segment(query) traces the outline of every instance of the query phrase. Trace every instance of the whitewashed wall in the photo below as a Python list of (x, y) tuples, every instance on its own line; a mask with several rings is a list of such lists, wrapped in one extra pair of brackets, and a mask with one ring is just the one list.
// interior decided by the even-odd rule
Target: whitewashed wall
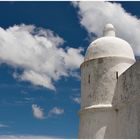
[[(131, 66), (131, 65), (135, 62), (130, 59), (114, 57), (105, 57), (107, 58), (103, 58), (95, 59), (85, 62), (81, 65), (81, 97), (82, 103), (81, 101), (80, 121), (79, 138), (116, 138), (120, 137), (123, 138), (122, 133), (122, 129), (119, 125), (123, 124), (120, 120), (121, 118), (125, 124), (125, 122), (121, 116), (125, 115), (125, 110), (121, 112), (117, 105), (120, 99), (120, 98), (116, 92), (120, 92), (119, 96), (123, 96), (120, 94), (124, 94), (123, 90), (119, 87), (122, 86), (123, 89), (128, 87), (123, 84), (123, 80), (117, 79), (116, 74), (116, 72), (118, 72), (118, 76), (121, 74)], [(122, 85), (116, 85), (119, 80)], [(113, 104), (115, 107), (110, 106)]]

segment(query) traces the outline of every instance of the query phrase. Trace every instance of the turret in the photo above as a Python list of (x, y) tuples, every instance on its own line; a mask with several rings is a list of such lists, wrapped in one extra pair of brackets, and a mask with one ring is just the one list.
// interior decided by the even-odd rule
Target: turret
[[(79, 138), (104, 138), (104, 135), (106, 128), (102, 128), (105, 127), (110, 123), (111, 123), (111, 119), (108, 119), (108, 117), (112, 117), (112, 113), (107, 113), (106, 115), (105, 111), (108, 112), (111, 108), (112, 110), (112, 101), (115, 90), (115, 88), (118, 77), (132, 65), (135, 63), (135, 59), (133, 51), (130, 45), (126, 41), (115, 36), (115, 29), (113, 25), (111, 24), (107, 24), (104, 29), (103, 32), (103, 37), (99, 38), (91, 43), (87, 49), (84, 61), (81, 65), (81, 102), (80, 121), (80, 125)], [(115, 135), (115, 131), (114, 129), (114, 133), (112, 129), (112, 134), (105, 134), (111, 136)]]

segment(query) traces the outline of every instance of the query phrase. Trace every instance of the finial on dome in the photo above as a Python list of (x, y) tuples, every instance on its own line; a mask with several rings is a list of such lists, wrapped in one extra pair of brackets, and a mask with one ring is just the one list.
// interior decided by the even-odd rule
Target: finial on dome
[(106, 24), (103, 31), (103, 36), (115, 36), (115, 29), (113, 25), (111, 24)]

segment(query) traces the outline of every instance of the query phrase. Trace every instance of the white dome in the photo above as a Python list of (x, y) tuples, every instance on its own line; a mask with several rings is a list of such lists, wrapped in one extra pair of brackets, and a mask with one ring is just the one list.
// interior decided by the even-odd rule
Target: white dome
[(104, 35), (105, 36), (98, 39), (91, 43), (87, 50), (85, 57), (85, 61), (98, 58), (105, 57), (110, 57), (114, 56), (117, 57), (121, 57), (135, 60), (134, 54), (132, 49), (131, 47), (125, 40), (115, 37), (115, 30), (112, 24), (107, 24), (105, 27), (103, 33)]

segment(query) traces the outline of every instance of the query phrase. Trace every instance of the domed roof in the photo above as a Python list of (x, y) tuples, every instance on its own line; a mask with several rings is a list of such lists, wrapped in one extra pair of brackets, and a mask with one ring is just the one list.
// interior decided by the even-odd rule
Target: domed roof
[(131, 59), (135, 60), (134, 54), (132, 49), (131, 47), (125, 40), (115, 37), (115, 30), (113, 25), (111, 24), (107, 24), (104, 29), (103, 33), (104, 37), (102, 37), (92, 42), (89, 46), (86, 53), (85, 57), (85, 61), (98, 58), (107, 57), (111, 57), (113, 56), (118, 57), (122, 57)]

